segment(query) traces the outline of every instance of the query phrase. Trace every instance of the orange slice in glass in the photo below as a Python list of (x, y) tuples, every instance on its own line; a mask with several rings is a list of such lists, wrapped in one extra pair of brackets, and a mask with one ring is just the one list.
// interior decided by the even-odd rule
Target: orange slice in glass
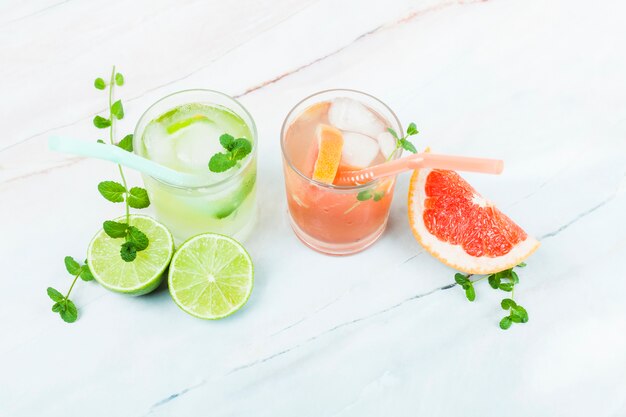
[(313, 172), (313, 179), (328, 184), (332, 184), (334, 180), (341, 161), (343, 142), (343, 137), (341, 131), (329, 125), (322, 124), (318, 126), (316, 133), (319, 149)]

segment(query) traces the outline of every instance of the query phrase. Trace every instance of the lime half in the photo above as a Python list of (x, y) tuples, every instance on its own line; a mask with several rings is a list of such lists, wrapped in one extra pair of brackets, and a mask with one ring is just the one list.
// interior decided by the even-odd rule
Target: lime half
[(254, 273), (252, 260), (242, 245), (230, 237), (212, 233), (205, 233), (191, 238), (182, 244), (175, 254), (170, 265), (168, 281), (170, 294), (178, 306), (184, 311), (193, 316), (204, 319), (217, 319), (225, 317), (239, 310), (247, 301), (252, 291)]
[[(142, 215), (130, 215), (130, 224), (142, 231), (149, 238), (149, 245), (145, 250), (137, 252), (137, 258), (131, 262), (125, 262), (120, 255), (120, 248), (125, 239), (121, 238), (111, 238), (101, 229), (94, 237), (88, 246), (87, 261), (90, 269), (95, 278), (102, 286), (111, 291), (133, 295), (142, 295), (150, 292), (157, 288), (162, 281), (163, 273), (171, 260), (174, 248), (172, 235), (165, 226), (150, 217)], [(123, 216), (114, 220), (120, 222), (125, 222), (127, 218)]]

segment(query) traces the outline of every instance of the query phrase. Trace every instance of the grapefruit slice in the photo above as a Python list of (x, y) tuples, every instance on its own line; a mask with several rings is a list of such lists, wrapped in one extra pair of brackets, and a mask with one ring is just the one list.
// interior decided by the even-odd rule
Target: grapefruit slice
[(420, 169), (414, 171), (410, 181), (408, 202), (409, 210), (409, 220), (414, 236), (429, 253), (447, 265), (462, 272), (474, 274), (490, 274), (514, 267), (527, 258), (539, 247), (539, 243), (493, 205), (476, 192), (474, 188), (454, 171), (431, 169)]
[(313, 172), (313, 179), (328, 184), (332, 184), (336, 175), (341, 161), (343, 145), (343, 136), (340, 130), (328, 125), (320, 124), (317, 129), (316, 134), (318, 141), (318, 153)]

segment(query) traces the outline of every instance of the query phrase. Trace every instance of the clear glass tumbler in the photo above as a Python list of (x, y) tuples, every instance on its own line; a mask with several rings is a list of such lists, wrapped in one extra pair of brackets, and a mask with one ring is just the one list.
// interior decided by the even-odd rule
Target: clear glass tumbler
[[(306, 245), (322, 253), (334, 255), (347, 255), (361, 251), (373, 244), (383, 233), (387, 223), (396, 177), (390, 177), (359, 185), (341, 186), (320, 182), (311, 178), (311, 162), (316, 156), (310, 151), (315, 148), (315, 130), (320, 123), (331, 124), (329, 117), (330, 107), (337, 99), (352, 102), (358, 102), (375, 115), (374, 121), (364, 118), (362, 123), (370, 125), (373, 123), (380, 131), (380, 125), (377, 119), (387, 128), (391, 128), (398, 132), (403, 132), (400, 122), (390, 108), (378, 99), (368, 94), (352, 90), (335, 89), (318, 92), (300, 101), (289, 113), (284, 121), (281, 133), (281, 143), (286, 190), (290, 222), (297, 237)], [(372, 164), (383, 162), (387, 159), (394, 159), (400, 157), (401, 149), (392, 149), (391, 153), (384, 158), (380, 155)], [(354, 128), (360, 131), (358, 121), (349, 123), (357, 123)], [(366, 128), (371, 130), (371, 126), (363, 126), (363, 132)]]
[[(185, 90), (166, 96), (149, 107), (141, 117), (135, 129), (133, 143), (135, 153), (183, 172), (201, 173), (207, 177), (207, 186), (189, 188), (172, 185), (147, 175), (142, 177), (158, 219), (170, 229), (177, 244), (195, 235), (206, 232), (214, 232), (230, 236), (240, 241), (247, 238), (255, 224), (257, 215), (256, 180), (257, 133), (255, 123), (248, 111), (238, 101), (227, 95), (213, 90)], [(208, 161), (213, 152), (224, 151), (219, 142), (219, 137), (223, 132), (239, 137), (246, 137), (252, 144), (252, 152), (227, 172), (218, 174), (211, 173), (208, 168)], [(163, 124), (162, 137), (146, 135), (146, 130), (156, 123)], [(186, 130), (195, 125), (196, 131)], [(168, 117), (173, 121), (167, 126)], [(201, 119), (202, 125), (194, 122)]]

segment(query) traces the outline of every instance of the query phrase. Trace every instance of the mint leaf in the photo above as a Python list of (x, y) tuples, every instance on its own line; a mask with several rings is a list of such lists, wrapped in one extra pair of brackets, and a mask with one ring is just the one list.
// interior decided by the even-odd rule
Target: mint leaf
[(466, 288), (465, 292), (466, 294), (466, 298), (471, 302), (475, 300), (475, 292), (474, 288), (471, 284)]
[(519, 282), (519, 278), (516, 272), (515, 271), (511, 271), (510, 276), (514, 284), (518, 284)]
[(62, 311), (66, 309), (66, 303), (64, 302), (55, 302), (52, 307), (52, 311), (56, 313)]
[(101, 78), (96, 78), (94, 81), (94, 86), (96, 89), (103, 90), (106, 88), (106, 84), (104, 80)]
[(516, 266), (522, 268), (523, 268), (527, 266), (528, 265), (524, 262), (521, 262), (521, 263)]
[(68, 299), (66, 302), (65, 309), (64, 309), (59, 312), (61, 317), (64, 321), (68, 323), (72, 323), (76, 321), (78, 315), (76, 307), (72, 301)]
[(509, 298), (506, 298), (501, 301), (501, 305), (502, 309), (507, 310), (508, 310), (511, 308), (516, 306), (516, 305), (515, 301)]
[(98, 138), (97, 143), (104, 144), (105, 144), (105, 141), (101, 139), (99, 139)]
[(402, 148), (409, 151), (413, 153), (417, 153), (417, 149), (415, 147), (411, 142), (406, 139), (401, 139), (400, 142)]
[(398, 135), (395, 130), (392, 130), (394, 129), (388, 127), (387, 130), (396, 140), (400, 140), (399, 136)]
[(128, 225), (125, 223), (117, 222), (108, 220), (103, 223), (103, 229), (107, 235), (113, 238), (120, 238), (125, 237), (127, 233)]
[(236, 163), (228, 154), (222, 153), (217, 153), (212, 156), (209, 162), (209, 167), (210, 171), (215, 172), (223, 172), (233, 167)]
[(94, 126), (100, 129), (106, 128), (110, 126), (111, 126), (111, 121), (98, 115), (94, 117), (93, 122)]
[(357, 194), (357, 200), (360, 201), (364, 201), (368, 200), (372, 198), (372, 192), (369, 190), (363, 190)]
[(503, 283), (499, 284), (499, 289), (507, 292), (511, 292), (513, 289), (514, 284), (510, 283)]
[(465, 284), (467, 284), (469, 282), (468, 278), (464, 275), (460, 273), (456, 273), (454, 278), (456, 283), (462, 286)]
[(115, 82), (117, 86), (123, 86), (124, 84), (124, 76), (120, 73), (116, 73), (115, 76)]
[(494, 289), (498, 289), (500, 282), (500, 280), (497, 274), (493, 274), (488, 277), (488, 279), (489, 285)]
[(129, 152), (133, 152), (133, 134), (127, 134), (117, 145), (117, 146)]
[(79, 263), (70, 256), (66, 256), (64, 259), (65, 267), (69, 274), (74, 276), (78, 275), (81, 271), (81, 267)]
[(130, 189), (127, 199), (128, 204), (133, 208), (140, 209), (146, 208), (150, 205), (150, 201), (147, 192), (144, 188), (138, 187), (134, 187)]
[(121, 245), (120, 253), (121, 257), (125, 262), (129, 262), (133, 261), (136, 257), (136, 253), (137, 251), (133, 242), (125, 242), (125, 243)]
[(384, 191), (380, 191), (378, 192), (374, 192), (373, 199), (376, 202), (380, 201), (384, 196), (385, 195)]
[(90, 270), (86, 259), (85, 262), (82, 268), (82, 272), (80, 274), (80, 278), (84, 281), (90, 281), (94, 280), (94, 277)]
[(63, 301), (66, 298), (60, 292), (55, 289), (51, 287), (47, 287), (47, 293), (49, 297), (52, 301), (59, 302)]
[(109, 201), (114, 202), (124, 202), (124, 197), (123, 197), (126, 192), (126, 188), (121, 184), (117, 182), (113, 181), (103, 181), (98, 184), (98, 190), (103, 197)]
[(118, 100), (112, 104), (111, 108), (111, 112), (113, 116), (119, 120), (123, 119), (124, 115), (124, 111), (121, 100)]
[(244, 138), (238, 138), (231, 144), (232, 150), (231, 149), (232, 158), (236, 161), (240, 160), (247, 156), (252, 150), (252, 146), (251, 142)]
[(232, 135), (228, 134), (222, 134), (219, 139), (221, 144), (226, 150), (231, 151), (232, 149), (232, 145), (234, 141), (234, 137)]
[(502, 319), (499, 324), (500, 328), (504, 330), (508, 329), (512, 325), (512, 321), (510, 317), (507, 316)]
[(414, 123), (410, 123), (407, 129), (407, 135), (411, 136), (416, 134), (419, 133), (416, 127), (416, 124)]
[(528, 320), (528, 315), (527, 311), (521, 306), (517, 305), (511, 308), (511, 317), (517, 317), (519, 318), (521, 323), (526, 323)]
[(131, 225), (128, 229), (127, 242), (132, 243), (136, 251), (141, 251), (146, 249), (149, 245), (149, 241), (146, 235), (137, 228)]

